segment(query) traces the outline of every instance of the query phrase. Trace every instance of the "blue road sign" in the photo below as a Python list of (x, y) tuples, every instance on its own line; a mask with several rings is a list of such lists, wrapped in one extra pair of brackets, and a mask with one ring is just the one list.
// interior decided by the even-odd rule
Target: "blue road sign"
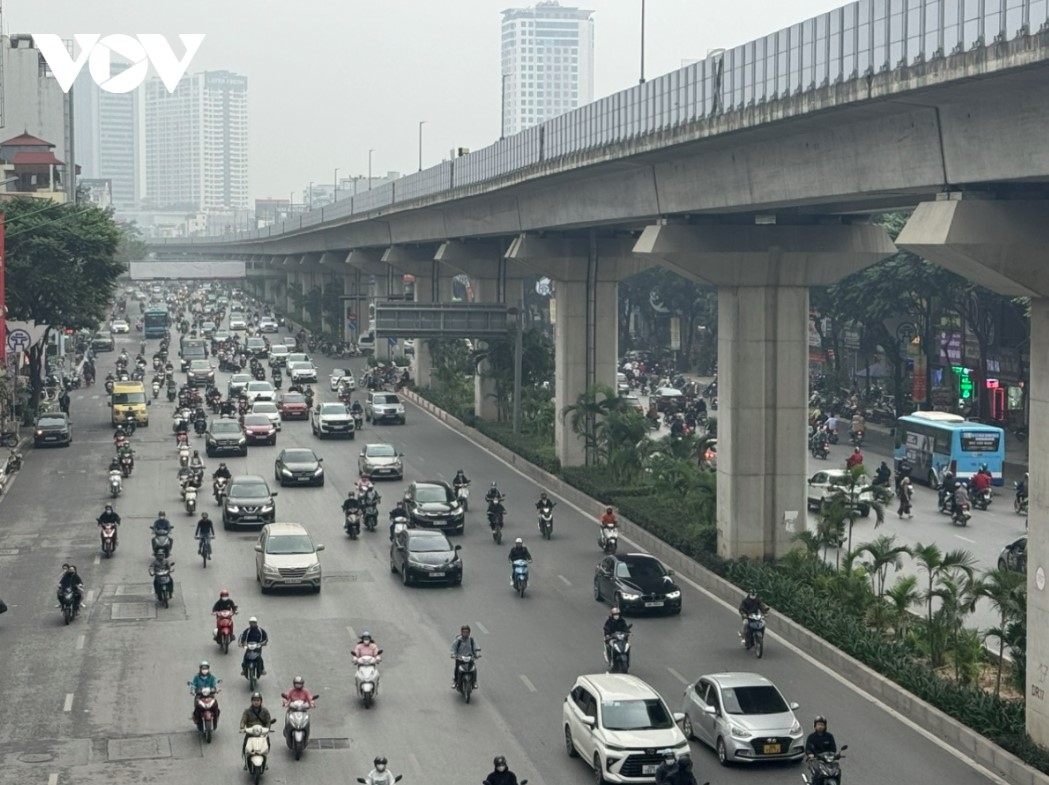
[(25, 351), (29, 346), (31, 341), (31, 337), (28, 332), (22, 329), (14, 329), (9, 332), (7, 336), (7, 346), (12, 351)]
[(390, 348), (394, 348), (396, 346), (398, 338), (389, 337), (387, 340), (388, 341), (388, 345)]
[(350, 331), (355, 332), (357, 331), (357, 322), (356, 318), (347, 319), (347, 326)]

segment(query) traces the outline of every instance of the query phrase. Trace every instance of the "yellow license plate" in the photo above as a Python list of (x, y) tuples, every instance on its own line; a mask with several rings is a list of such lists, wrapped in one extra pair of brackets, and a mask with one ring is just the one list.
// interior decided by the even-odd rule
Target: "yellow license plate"
[(773, 754), (780, 754), (781, 750), (781, 744), (764, 744), (763, 747), (763, 753), (768, 755)]

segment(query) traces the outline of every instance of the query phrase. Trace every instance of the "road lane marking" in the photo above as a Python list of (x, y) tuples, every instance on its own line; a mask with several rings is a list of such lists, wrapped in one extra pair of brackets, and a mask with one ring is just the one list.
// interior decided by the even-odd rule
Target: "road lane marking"
[(672, 667), (667, 667), (668, 672), (682, 683), (687, 685), (690, 681)]
[(86, 597), (86, 603), (88, 604), (92, 603), (95, 594), (95, 590), (89, 590)]
[(526, 675), (520, 673), (519, 677), (529, 691), (533, 693), (537, 692), (538, 690)]
[(481, 632), (485, 634), (489, 634), (489, 631), (479, 620), (474, 623)]
[(79, 650), (83, 649), (86, 641), (86, 635), (80, 635), (77, 640), (76, 645), (76, 649)]
[(355, 640), (359, 638), (359, 637), (354, 630), (353, 626), (347, 626), (346, 629), (351, 637)]
[(976, 544), (976, 541), (962, 536), (960, 535), (954, 534), (956, 535), (953, 535), (959, 539), (972, 544)]
[(419, 761), (416, 756), (413, 752), (408, 752), (408, 758), (411, 764), (415, 771), (415, 773), (420, 779), (424, 777), (424, 772)]
[(567, 586), (572, 586), (572, 584), (564, 575), (558, 574), (557, 577)]
[(57, 785), (59, 776), (58, 773), (49, 773), (48, 785)]
[[(808, 654), (785, 639), (768, 630), (767, 634), (785, 648), (837, 681), (867, 703), (880, 709), (891, 718), (900, 722), (957, 760), (983, 776), (996, 785), (1011, 785), (1004, 778), (956, 749), (923, 726), (902, 715), (895, 709), (852, 682), (818, 659)], [(454, 428), (424, 408), (416, 405), (416, 408), (430, 416), (434, 421), (473, 446), (501, 463), (528, 483), (535, 485), (535, 481), (518, 468), (498, 455)], [(686, 576), (678, 574), (674, 576), (737, 617), (738, 611), (734, 605), (718, 597)], [(586, 519), (592, 519), (592, 514), (556, 493), (551, 493)], [(621, 534), (621, 539), (641, 549), (640, 544)]]
[(74, 693), (68, 693), (65, 698), (63, 710), (65, 712), (69, 712), (71, 711), (74, 699)]
[(100, 554), (96, 554), (93, 562), (94, 566), (98, 566), (101, 562), (101, 558)]

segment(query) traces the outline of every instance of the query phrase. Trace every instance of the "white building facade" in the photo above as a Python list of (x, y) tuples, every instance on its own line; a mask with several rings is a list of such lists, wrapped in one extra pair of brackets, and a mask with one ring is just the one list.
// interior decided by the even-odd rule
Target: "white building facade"
[(159, 78), (150, 79), (145, 86), (145, 141), (146, 201), (155, 208), (175, 208), (189, 210), (240, 210), (249, 208), (247, 77), (227, 71), (209, 71), (185, 77), (173, 93), (169, 93)]
[[(113, 206), (119, 210), (130, 210), (137, 206), (139, 198), (139, 119), (141, 90), (118, 94), (100, 90), (85, 67), (73, 86), (76, 163), (81, 167), (81, 177), (110, 181)], [(126, 71), (130, 64), (114, 61), (111, 65), (111, 77)]]
[(528, 8), (509, 9), (503, 12), (502, 31), (502, 91), (504, 127), (501, 135), (511, 135), (593, 101), (594, 44), (593, 11), (562, 6), (554, 0), (549, 0)]

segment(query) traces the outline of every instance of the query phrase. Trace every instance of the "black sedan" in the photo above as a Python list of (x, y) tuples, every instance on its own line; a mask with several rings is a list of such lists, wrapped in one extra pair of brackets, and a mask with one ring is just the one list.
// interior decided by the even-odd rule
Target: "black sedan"
[(436, 481), (417, 481), (410, 484), (404, 495), (405, 506), (413, 526), (425, 528), (436, 528), (462, 534), (464, 529), (465, 511), (451, 487), (446, 482)]
[(596, 600), (609, 599), (625, 613), (629, 611), (647, 611), (675, 613), (681, 612), (681, 590), (673, 579), (673, 571), (667, 570), (659, 560), (648, 554), (630, 553), (605, 556), (596, 566), (594, 581), (594, 595)]
[(392, 573), (400, 573), (403, 584), (438, 582), (454, 585), (461, 585), (463, 576), (463, 565), (458, 553), (461, 545), (452, 546), (443, 532), (405, 529), (397, 533), (390, 548), (390, 567)]
[(72, 443), (72, 434), (68, 416), (64, 413), (56, 412), (41, 415), (36, 422), (34, 434), (34, 440), (35, 446), (53, 445), (68, 446)]
[(274, 478), (283, 486), (287, 484), (304, 484), (318, 486), (324, 486), (324, 470), (321, 464), (323, 459), (318, 457), (310, 448), (288, 448), (281, 451), (275, 461), (274, 468)]

